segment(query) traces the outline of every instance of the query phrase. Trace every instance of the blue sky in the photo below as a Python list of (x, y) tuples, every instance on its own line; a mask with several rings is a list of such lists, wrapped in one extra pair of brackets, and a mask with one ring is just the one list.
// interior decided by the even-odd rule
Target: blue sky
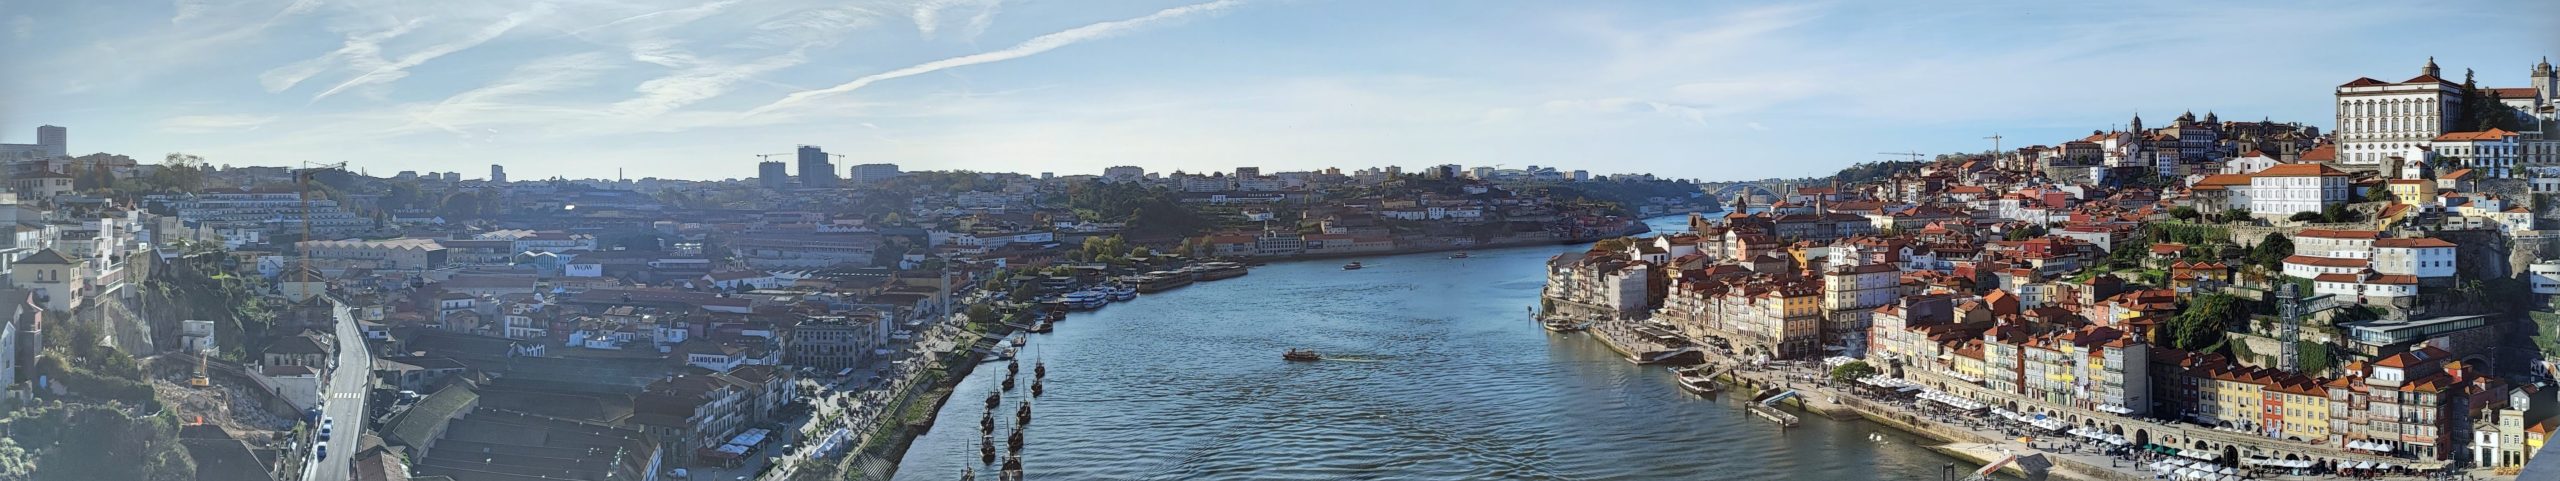
[(1094, 173), (1112, 164), (1199, 171), (1258, 165), (1268, 171), (1383, 165), (1534, 165), (1718, 179), (1819, 174), (1890, 151), (1986, 150), (1995, 132), (2010, 146), (2058, 141), (2122, 123), (2137, 111), (2158, 123), (2185, 111), (2330, 124), (2330, 88), (2359, 76), (2406, 79), (2431, 55), (2454, 76), (2471, 67), (2488, 86), (2523, 86), (2529, 65), (2560, 48), (2560, 7), (2546, 1), (2479, 2), (2458, 8), (2419, 2), (1752, 2), (804, 0), (180, 0), (173, 2), (0, 0), (0, 93), (0, 142), (31, 142), (35, 124), (68, 125), (74, 153), (113, 152), (149, 159), (184, 151), (232, 165), (346, 161), (381, 176), (397, 170), (456, 171), (478, 178), (495, 162), (515, 176), (746, 178), (760, 155), (815, 143), (856, 163), (893, 162), (908, 168)]

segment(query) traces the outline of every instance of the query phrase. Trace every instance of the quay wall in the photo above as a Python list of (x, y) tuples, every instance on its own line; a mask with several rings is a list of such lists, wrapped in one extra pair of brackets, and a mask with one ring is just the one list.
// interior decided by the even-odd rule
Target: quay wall
[[(1840, 421), (1859, 419), (1944, 443), (1964, 443), (1993, 444), (2002, 440), (1984, 437), (1970, 430), (1928, 421), (1901, 410), (1846, 395), (1835, 399), (1811, 400), (1816, 396), (1832, 396), (1826, 392), (1799, 391), (1798, 395), (1779, 404), (1790, 405), (1809, 413)], [(2149, 481), (2148, 477), (2112, 468), (2096, 466), (2061, 456), (2047, 455), (2046, 459), (2054, 463), (2055, 468), (2048, 473), (2057, 478), (2082, 481)], [(1748, 373), (1729, 371), (1719, 378), (1744, 389), (1733, 391), (1746, 398), (1760, 388), (1788, 385)], [(1588, 331), (1609, 348), (1624, 355), (1633, 355), (1632, 348), (1621, 345), (1623, 341), (1601, 328)], [(1943, 445), (1931, 447), (1935, 451), (1984, 464), (1994, 461), (1963, 450), (1946, 449)], [(1733, 365), (1720, 357), (1709, 350), (1709, 356), (1716, 359), (1720, 365)], [(2019, 475), (2019, 469), (2013, 466), (2005, 471)]]

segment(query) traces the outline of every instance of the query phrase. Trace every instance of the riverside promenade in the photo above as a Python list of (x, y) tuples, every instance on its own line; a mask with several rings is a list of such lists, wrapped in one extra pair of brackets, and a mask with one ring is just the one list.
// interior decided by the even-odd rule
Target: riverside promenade
[[(1818, 362), (1780, 362), (1758, 365), (1708, 344), (1690, 342), (1706, 355), (1706, 363), (1722, 371), (1718, 379), (1746, 394), (1768, 388), (1797, 391), (1797, 395), (1779, 404), (1790, 405), (1816, 415), (1840, 421), (1861, 419), (1940, 442), (1930, 449), (1984, 465), (2010, 455), (2025, 456), (2040, 454), (2053, 465), (2049, 472), (2052, 478), (2091, 481), (2137, 481), (2167, 479), (2165, 473), (2149, 469), (2151, 463), (2171, 456), (2141, 451), (2126, 455), (2108, 455), (2103, 446), (2065, 436), (2021, 436), (2022, 431), (1999, 425), (1989, 416), (1962, 416), (1933, 412), (1908, 402), (1869, 399), (1835, 386)], [(1635, 330), (1640, 321), (1620, 320), (1593, 325), (1586, 333), (1623, 355), (1686, 347), (1667, 344)], [(2290, 475), (2260, 471), (2245, 478), (2285, 480), (2340, 479), (2337, 475)], [(2438, 477), (2407, 476), (2359, 476), (2363, 479), (2445, 479)], [(2466, 474), (2481, 479), (2513, 479), (2488, 475), (2485, 469)], [(2014, 475), (2025, 475), (2014, 466), (2004, 471)]]

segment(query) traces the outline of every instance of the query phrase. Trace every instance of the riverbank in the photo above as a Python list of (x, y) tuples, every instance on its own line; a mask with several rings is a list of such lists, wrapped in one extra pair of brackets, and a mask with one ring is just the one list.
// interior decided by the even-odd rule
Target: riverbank
[(1639, 235), (1652, 232), (1651, 227), (1644, 222), (1630, 222), (1630, 227), (1617, 233), (1587, 238), (1543, 239), (1523, 239), (1501, 240), (1465, 245), (1403, 246), (1388, 249), (1371, 251), (1243, 257), (1236, 260), (1260, 262), (1276, 262), (1437, 253), (1508, 248), (1587, 244), (1607, 239)]
[[(2103, 467), (2092, 462), (2107, 457), (2051, 451), (1970, 427), (1951, 424), (1870, 402), (1821, 385), (1818, 374), (1785, 370), (1753, 370), (1737, 368), (1724, 370), (1717, 379), (1728, 384), (1730, 393), (1751, 393), (1770, 388), (1795, 391), (1797, 395), (1779, 403), (1836, 421), (1863, 420), (1938, 443), (1927, 449), (1985, 466), (2009, 455), (2043, 454), (2055, 467), (2047, 472), (2054, 478), (2084, 481), (2142, 481), (2152, 479), (2149, 474), (2125, 467)], [(1609, 349), (1628, 356), (1672, 347), (1611, 326), (1596, 326), (1586, 332)], [(1701, 349), (1714, 366), (1743, 366), (1724, 354), (1711, 349)], [(2002, 472), (2025, 477), (2025, 472), (2013, 464)]]

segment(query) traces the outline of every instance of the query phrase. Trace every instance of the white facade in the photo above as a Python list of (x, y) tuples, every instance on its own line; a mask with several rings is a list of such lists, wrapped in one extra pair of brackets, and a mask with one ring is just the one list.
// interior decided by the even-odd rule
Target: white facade
[(2263, 171), (2249, 180), (2249, 208), (2253, 215), (2260, 217), (2282, 218), (2301, 212), (2320, 212), (2326, 205), (2346, 202), (2348, 198), (2348, 176), (2342, 172), (2318, 164), (2290, 164)]
[(2386, 158), (2401, 155), (2410, 147), (2423, 146), (2445, 132), (2460, 112), (2461, 87), (2438, 77), (2440, 71), (2431, 59), (2418, 76), (2399, 83), (2387, 83), (2367, 78), (2361, 78), (2336, 88), (2335, 95), (2337, 120), (2335, 133), (2340, 145), (2338, 163), (2349, 165), (2381, 165)]
[(2379, 273), (2413, 275), (2421, 278), (2450, 277), (2456, 274), (2456, 247), (2450, 242), (2430, 238), (2426, 239), (2385, 239), (2374, 250), (2372, 269)]
[(2560, 261), (2547, 261), (2529, 265), (2529, 279), (2532, 291), (2537, 294), (2560, 294)]
[(2431, 141), (2430, 148), (2436, 157), (2456, 159), (2463, 168), (2469, 168), (2489, 178), (2513, 178), (2520, 175), (2519, 162), (2523, 153), (2518, 133), (2494, 129), (2486, 132), (2460, 132), (2444, 134)]

